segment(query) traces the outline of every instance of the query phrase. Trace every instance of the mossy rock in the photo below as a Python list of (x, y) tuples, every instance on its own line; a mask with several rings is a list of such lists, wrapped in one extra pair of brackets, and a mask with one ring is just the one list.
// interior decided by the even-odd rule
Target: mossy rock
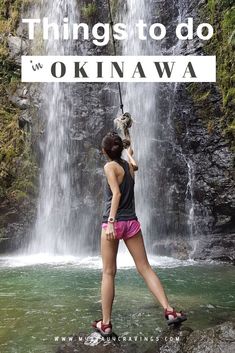
[(87, 20), (93, 20), (95, 16), (97, 13), (97, 7), (95, 3), (96, 2), (90, 2), (92, 3), (84, 4), (82, 7), (81, 12), (83, 17)]
[[(17, 64), (9, 56), (8, 43), (7, 38), (9, 34), (16, 35), (17, 28), (20, 19), (22, 8), (34, 3), (34, 1), (28, 0), (0, 0), (0, 28), (1, 32), (0, 55), (0, 135), (0, 191), (1, 205), (8, 204), (7, 209), (11, 208), (15, 210), (20, 214), (22, 212), (27, 214), (25, 207), (20, 207), (30, 203), (28, 199), (33, 199), (37, 193), (37, 182), (38, 168), (31, 147), (31, 138), (30, 133), (20, 128), (19, 123), (20, 110), (12, 105), (9, 98), (21, 84), (20, 73)], [(0, 234), (4, 235), (5, 229), (0, 224)], [(4, 209), (0, 217), (4, 217)]]
[(229, 91), (228, 89), (227, 94), (224, 100), (224, 104), (225, 106), (230, 105), (232, 109), (233, 108), (234, 110), (235, 106), (235, 87), (231, 87), (233, 88), (229, 88)]
[[(221, 101), (222, 105), (223, 116), (220, 120), (221, 134), (227, 139), (232, 150), (235, 148), (235, 144), (233, 132), (233, 123), (235, 116), (234, 103), (235, 105), (235, 91), (234, 87), (235, 79), (235, 30), (235, 8), (233, 0), (208, 0), (201, 9), (199, 14), (201, 22), (208, 22), (209, 19), (214, 28), (214, 35), (211, 40), (206, 43), (203, 48), (205, 55), (216, 55), (217, 61), (217, 83), (221, 93), (222, 99)], [(198, 92), (191, 87), (191, 93), (193, 100), (197, 103), (205, 101), (205, 108), (204, 115), (206, 115), (207, 108), (206, 107), (208, 91)], [(207, 122), (208, 130), (212, 132), (213, 120), (210, 124), (210, 120)], [(213, 113), (211, 117), (213, 118)]]

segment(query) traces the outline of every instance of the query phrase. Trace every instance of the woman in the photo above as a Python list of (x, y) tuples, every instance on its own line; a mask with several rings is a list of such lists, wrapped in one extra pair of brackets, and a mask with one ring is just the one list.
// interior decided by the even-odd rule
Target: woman
[(119, 135), (114, 132), (110, 132), (102, 139), (102, 153), (107, 157), (108, 161), (104, 166), (104, 170), (107, 180), (105, 193), (102, 228), (101, 239), (101, 251), (103, 267), (101, 291), (102, 303), (102, 319), (96, 320), (92, 323), (92, 327), (106, 337), (112, 334), (111, 314), (114, 297), (114, 282), (116, 271), (116, 258), (120, 239), (123, 239), (129, 251), (132, 256), (139, 274), (143, 277), (149, 289), (160, 303), (164, 310), (164, 314), (168, 324), (180, 323), (188, 318), (181, 312), (176, 312), (174, 308), (170, 306), (166, 295), (159, 279), (151, 267), (148, 261), (141, 231), (141, 227), (135, 212), (134, 187), (134, 174), (138, 169), (137, 164), (133, 157), (133, 151), (130, 145), (127, 150), (128, 158), (128, 162), (121, 158), (124, 147), (123, 142)]

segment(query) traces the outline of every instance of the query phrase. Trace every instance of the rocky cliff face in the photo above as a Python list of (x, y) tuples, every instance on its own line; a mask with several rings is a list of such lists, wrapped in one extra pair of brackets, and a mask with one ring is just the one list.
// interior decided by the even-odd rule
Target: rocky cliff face
[(0, 101), (1, 105), (0, 116), (0, 223), (0, 252), (12, 249), (18, 248), (22, 240), (27, 232), (31, 227), (35, 212), (35, 204), (37, 192), (37, 178), (38, 170), (34, 152), (32, 147), (35, 141), (35, 137), (33, 133), (34, 128), (32, 118), (32, 108), (30, 104), (30, 95), (34, 93), (29, 90), (27, 86), (20, 83), (20, 56), (27, 53), (28, 44), (27, 41), (19, 37), (20, 33), (18, 32), (20, 16), (23, 5), (27, 6), (28, 2), (15, 0), (16, 1), (2, 1), (0, 4), (0, 26), (1, 30), (0, 39), (0, 69), (1, 79), (0, 84), (1, 96)]
[[(171, 225), (168, 229), (167, 237), (173, 238), (172, 242), (157, 243), (156, 248), (169, 253), (179, 252), (183, 254), (193, 250), (191, 256), (202, 259), (209, 258), (220, 259), (234, 261), (233, 253), (229, 249), (234, 249), (233, 235), (235, 226), (234, 217), (235, 200), (233, 159), (234, 155), (234, 93), (232, 87), (235, 77), (228, 74), (231, 69), (234, 73), (234, 35), (231, 24), (235, 21), (234, 10), (230, 1), (218, 2), (213, 0), (213, 8), (210, 1), (186, 1), (180, 0), (170, 4), (165, 1), (155, 5), (154, 21), (164, 23), (167, 28), (168, 37), (161, 44), (161, 50), (163, 54), (170, 55), (174, 53), (178, 55), (217, 55), (217, 69), (218, 75), (216, 84), (161, 84), (159, 104), (160, 113), (158, 117), (162, 135), (159, 148), (163, 157), (159, 167), (162, 172), (157, 174), (162, 176), (162, 185), (157, 195), (158, 199), (164, 198), (171, 189), (171, 202), (165, 198), (165, 218), (171, 217)], [(195, 29), (199, 23), (208, 22), (214, 26), (215, 30), (214, 38), (209, 42), (203, 42), (196, 37), (191, 41), (178, 42), (175, 33), (175, 28), (178, 21), (182, 22), (189, 17), (193, 17)], [(176, 238), (185, 239), (188, 246), (182, 248), (181, 242)]]
[[(156, 102), (160, 113), (156, 118), (161, 134), (161, 139), (155, 143), (159, 158), (154, 173), (158, 179), (159, 188), (154, 190), (153, 197), (163, 206), (161, 212), (156, 212), (156, 227), (159, 219), (165, 219), (165, 226), (161, 229), (163, 242), (158, 241), (154, 251), (159, 251), (176, 256), (187, 257), (192, 248), (193, 240), (201, 239), (193, 256), (200, 258), (216, 258), (230, 261), (233, 255), (231, 250), (234, 225), (233, 141), (234, 137), (234, 73), (234, 42), (234, 35), (231, 30), (234, 19), (234, 9), (231, 1), (187, 1), (180, 0), (173, 2), (152, 0), (152, 21), (165, 23), (169, 36), (161, 44), (161, 53), (170, 55), (173, 51), (179, 55), (198, 54), (216, 54), (218, 62), (218, 82), (214, 84), (181, 84), (173, 85), (161, 84)], [(1, 62), (1, 147), (0, 159), (1, 163), (0, 186), (0, 250), (4, 251), (12, 247), (17, 248), (22, 240), (27, 242), (27, 234), (34, 221), (37, 195), (37, 179), (42, 158), (41, 151), (44, 140), (43, 125), (38, 113), (40, 106), (40, 98), (37, 84), (25, 85), (20, 82), (20, 55), (29, 53), (30, 48), (19, 21), (22, 10), (22, 2), (16, 0), (11, 2), (3, 2), (0, 8), (1, 14), (0, 58)], [(100, 207), (102, 195), (102, 158), (100, 154), (100, 142), (104, 134), (113, 127), (113, 119), (119, 109), (116, 105), (118, 92), (115, 84), (92, 84), (73, 85), (75, 114), (72, 118), (70, 131), (73, 196), (72, 202), (74, 231), (79, 228), (87, 235), (86, 244), (91, 243), (96, 250), (99, 238), (93, 236), (99, 232), (101, 211)], [(200, 41), (196, 38), (192, 41), (179, 43), (174, 35), (174, 29), (181, 16), (181, 21), (185, 18), (193, 16), (196, 20), (195, 25), (203, 21), (212, 23), (216, 31), (213, 40), (207, 43)], [(95, 1), (95, 6), (88, 6), (90, 2), (80, 0), (81, 22), (108, 22), (108, 9), (101, 0)], [(89, 41), (77, 41), (77, 55), (103, 55), (112, 53), (112, 46), (97, 47)], [(121, 2), (112, 1), (113, 10), (117, 17), (121, 7)], [(24, 0), (25, 10), (31, 1)]]

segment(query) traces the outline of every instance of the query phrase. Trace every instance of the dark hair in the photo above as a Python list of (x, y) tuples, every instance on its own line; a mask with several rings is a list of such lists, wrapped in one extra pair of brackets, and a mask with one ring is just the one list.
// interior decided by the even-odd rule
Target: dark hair
[(112, 132), (107, 133), (105, 137), (103, 138), (102, 142), (102, 146), (109, 157), (113, 160), (118, 159), (120, 160), (121, 158), (122, 152), (124, 148), (122, 139), (121, 138), (115, 131), (110, 131)]

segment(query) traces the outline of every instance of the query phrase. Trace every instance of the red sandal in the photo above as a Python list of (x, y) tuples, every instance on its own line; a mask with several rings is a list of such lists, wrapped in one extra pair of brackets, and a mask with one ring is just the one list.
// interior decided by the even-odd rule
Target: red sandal
[(173, 311), (165, 309), (164, 311), (164, 315), (167, 321), (168, 325), (177, 324), (181, 323), (182, 322), (187, 320), (187, 318), (186, 314), (181, 311), (179, 312), (180, 314), (180, 316), (177, 316), (177, 313), (174, 307), (173, 310)]
[[(99, 320), (95, 320), (92, 324), (92, 327), (103, 336), (106, 337), (110, 336), (111, 334), (112, 336), (112, 324), (110, 320), (108, 324), (104, 324), (101, 318), (100, 320)], [(101, 321), (101, 328), (97, 327), (97, 323), (100, 321)], [(105, 331), (108, 329), (108, 332)]]

